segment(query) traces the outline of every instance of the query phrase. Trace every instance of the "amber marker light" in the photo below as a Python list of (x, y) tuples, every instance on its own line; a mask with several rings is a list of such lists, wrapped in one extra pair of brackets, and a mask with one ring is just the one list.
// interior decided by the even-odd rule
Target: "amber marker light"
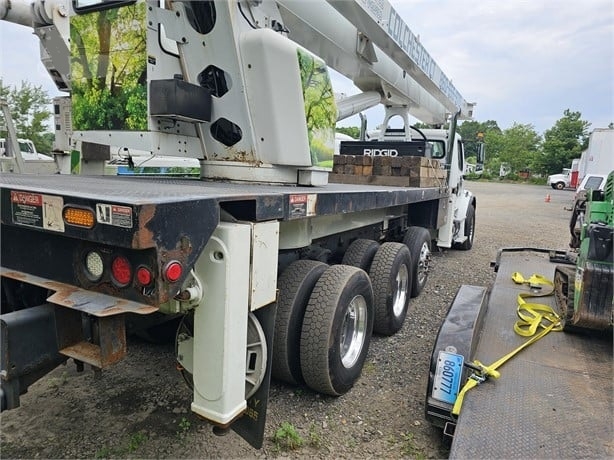
[(85, 228), (93, 228), (95, 221), (95, 217), (94, 212), (90, 209), (85, 208), (69, 207), (65, 207), (63, 210), (63, 218), (65, 223), (70, 225), (77, 226)]

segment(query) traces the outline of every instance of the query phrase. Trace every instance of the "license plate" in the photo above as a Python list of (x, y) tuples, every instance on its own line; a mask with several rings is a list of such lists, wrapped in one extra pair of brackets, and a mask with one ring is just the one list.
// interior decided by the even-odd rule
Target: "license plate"
[(432, 388), (432, 398), (451, 404), (454, 404), (458, 394), (463, 367), (464, 356), (444, 351), (439, 351), (438, 360)]

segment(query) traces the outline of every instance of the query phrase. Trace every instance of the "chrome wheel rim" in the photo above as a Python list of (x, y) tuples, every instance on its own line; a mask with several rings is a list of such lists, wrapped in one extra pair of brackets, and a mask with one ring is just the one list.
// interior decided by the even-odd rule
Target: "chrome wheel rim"
[(420, 285), (424, 284), (428, 276), (428, 272), (430, 263), (431, 253), (429, 249), (428, 244), (424, 242), (420, 250), (417, 269), (417, 278)]
[(393, 312), (396, 317), (400, 316), (404, 310), (407, 298), (408, 290), (408, 286), (409, 274), (407, 266), (404, 264), (400, 266), (395, 278), (395, 283), (393, 296)]
[(350, 302), (346, 311), (341, 329), (340, 346), (340, 351), (341, 361), (344, 367), (349, 369), (356, 363), (361, 353), (366, 338), (367, 324), (367, 303), (365, 299), (362, 295), (356, 295)]

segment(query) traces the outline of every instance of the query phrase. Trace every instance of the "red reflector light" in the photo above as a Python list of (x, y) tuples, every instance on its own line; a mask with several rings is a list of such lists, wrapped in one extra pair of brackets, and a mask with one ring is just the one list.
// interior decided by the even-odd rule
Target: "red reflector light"
[(123, 286), (129, 284), (131, 280), (132, 276), (132, 269), (129, 262), (125, 257), (121, 256), (117, 256), (113, 261), (111, 266), (112, 272), (113, 277), (118, 284)]
[(139, 283), (143, 286), (148, 286), (152, 281), (153, 277), (152, 273), (149, 268), (142, 266), (137, 269), (136, 276)]
[(173, 262), (168, 263), (166, 267), (164, 272), (166, 279), (170, 282), (176, 282), (181, 277), (182, 273), (182, 267), (181, 263), (176, 261), (171, 261)]

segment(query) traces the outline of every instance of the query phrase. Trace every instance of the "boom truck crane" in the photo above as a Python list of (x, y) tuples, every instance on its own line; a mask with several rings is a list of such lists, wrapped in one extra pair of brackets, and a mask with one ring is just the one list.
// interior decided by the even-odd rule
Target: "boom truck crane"
[[(1, 175), (2, 376), (1, 409), (15, 409), (28, 386), (67, 359), (102, 370), (127, 354), (126, 331), (140, 330), (154, 335), (170, 318), (177, 323), (176, 356), (182, 373), (193, 392), (191, 410), (220, 428), (232, 428), (257, 448), (262, 444), (270, 376), (332, 395), (345, 394), (359, 378), (373, 332), (389, 336), (401, 328), (412, 296), (418, 295), (427, 281), (431, 246), (472, 248), (476, 199), (464, 186), (465, 161), (462, 142), (455, 130), (457, 120), (472, 117), (473, 105), (466, 102), (388, 2), (256, 0), (227, 1), (1, 0), (0, 18), (33, 28), (41, 43), (41, 58), (58, 88), (70, 95), (56, 100), (56, 148), (78, 154), (82, 175), (28, 176), (10, 173)], [(351, 155), (332, 156), (335, 122), (381, 103), (386, 110), (377, 146), (392, 142), (393, 148), (358, 149), (365, 166), (382, 159), (382, 171), (356, 184), (329, 182), (330, 163)], [(201, 163), (201, 181), (101, 176), (112, 146), (150, 151), (153, 155), (198, 158)], [(393, 157), (406, 146), (418, 161), (418, 178), (436, 171), (436, 182), (408, 186), (408, 169), (391, 184), (373, 185), (372, 178), (390, 177)], [(351, 79), (363, 93), (335, 101), (327, 65)], [(441, 128), (448, 121), (450, 129), (416, 130), (409, 127), (409, 115)], [(403, 129), (387, 128), (392, 117), (401, 117)], [(384, 157), (361, 156), (366, 150)]]

